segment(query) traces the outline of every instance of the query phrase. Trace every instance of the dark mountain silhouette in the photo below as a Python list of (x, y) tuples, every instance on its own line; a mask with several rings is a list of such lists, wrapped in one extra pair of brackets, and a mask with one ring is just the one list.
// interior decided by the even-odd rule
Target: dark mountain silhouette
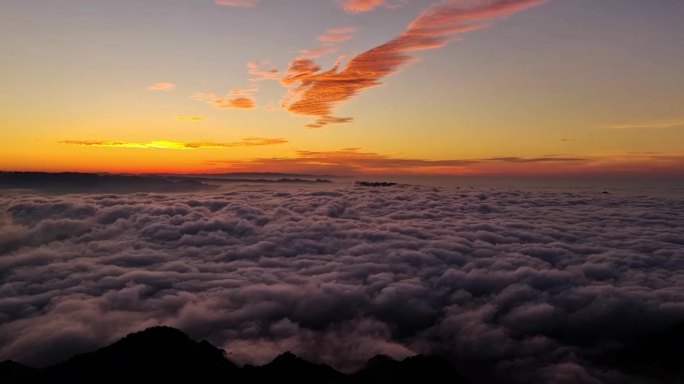
[(620, 348), (612, 352), (600, 356), (596, 359), (597, 363), (634, 375), (655, 379), (660, 383), (684, 383), (684, 322), (679, 322), (673, 326), (644, 335), (626, 343)]
[(205, 183), (219, 183), (232, 184), (243, 183), (266, 184), (324, 184), (333, 183), (331, 180), (318, 178), (314, 179), (288, 178), (267, 179), (265, 178), (228, 178), (198, 177), (196, 176), (189, 179), (185, 177), (176, 176), (168, 177), (169, 180), (177, 181), (190, 180)]
[(246, 376), (251, 382), (260, 383), (271, 383), (283, 381), (290, 383), (305, 384), (330, 383), (343, 383), (346, 376), (326, 365), (321, 365), (312, 363), (300, 358), (289, 352), (287, 352), (275, 358), (272, 362), (260, 367), (246, 366), (244, 369)]
[(421, 355), (410, 357), (402, 361), (398, 361), (386, 356), (378, 355), (367, 362), (365, 366), (351, 377), (351, 382), (362, 384), (388, 384), (419, 383), (421, 382), (433, 384), (446, 383), (464, 383), (467, 381), (458, 375), (453, 368), (446, 360), (435, 357), (428, 357)]
[(356, 181), (355, 184), (356, 186), (367, 187), (385, 187), (396, 186), (397, 184), (398, 183), (390, 182), (381, 182), (361, 181)]
[(37, 371), (31, 368), (19, 363), (12, 361), (6, 361), (0, 362), (0, 383), (7, 384), (30, 382), (34, 379), (37, 374)]
[(177, 180), (170, 180), (162, 177), (154, 176), (79, 173), (11, 172), (0, 172), (0, 189), (30, 189), (48, 192), (58, 192), (115, 193), (148, 192), (188, 192), (212, 188), (214, 187), (191, 179)]
[(8, 361), (0, 363), (0, 384), (79, 383), (176, 382), (199, 383), (256, 383), (283, 382), (300, 384), (411, 383), (423, 381), (431, 383), (465, 383), (445, 360), (420, 356), (408, 358), (402, 361), (396, 361), (386, 357), (374, 357), (357, 373), (346, 375), (326, 365), (311, 363), (288, 352), (279, 356), (264, 366), (247, 366), (240, 368), (225, 358), (225, 352), (206, 341), (196, 342), (180, 331), (169, 327), (155, 327), (131, 334), (113, 344), (95, 351), (78, 355), (64, 362), (41, 369), (33, 369), (16, 362)]
[(213, 179), (221, 178), (230, 179), (308, 179), (325, 178), (336, 177), (338, 176), (327, 174), (314, 174), (292, 173), (262, 172), (233, 172), (229, 173), (206, 173), (184, 174), (175, 173), (171, 174), (161, 173), (154, 173), (149, 175), (161, 176), (186, 177), (194, 178), (199, 176), (204, 177), (209, 177)]
[(130, 380), (152, 382), (171, 381), (213, 383), (222, 382), (221, 378), (231, 376), (239, 372), (239, 368), (224, 358), (224, 351), (215, 347), (206, 341), (196, 342), (180, 331), (169, 327), (154, 327), (141, 332), (131, 334), (111, 345), (90, 353), (78, 355), (62, 363), (41, 370), (38, 376), (40, 382), (89, 383), (122, 383)]

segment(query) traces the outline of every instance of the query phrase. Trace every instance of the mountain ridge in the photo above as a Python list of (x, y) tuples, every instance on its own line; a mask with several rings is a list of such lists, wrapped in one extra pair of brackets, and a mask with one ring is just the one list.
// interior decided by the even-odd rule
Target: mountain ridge
[[(0, 384), (85, 383), (119, 383), (127, 381), (141, 382), (146, 381), (159, 382), (163, 381), (203, 383), (236, 383), (273, 382), (280, 379), (301, 384), (404, 383), (415, 382), (419, 377), (435, 378), (434, 368), (439, 367), (440, 380), (430, 382), (441, 383), (468, 383), (443, 359), (418, 355), (399, 361), (383, 356), (376, 356), (358, 371), (351, 374), (344, 374), (325, 364), (317, 364), (303, 359), (288, 351), (281, 354), (265, 365), (240, 367), (227, 359), (225, 351), (204, 340), (197, 342), (178, 329), (164, 326), (157, 326), (130, 334), (109, 345), (93, 351), (76, 355), (62, 362), (43, 368), (32, 368), (11, 360), (0, 362)], [(383, 361), (373, 365), (372, 361)]]

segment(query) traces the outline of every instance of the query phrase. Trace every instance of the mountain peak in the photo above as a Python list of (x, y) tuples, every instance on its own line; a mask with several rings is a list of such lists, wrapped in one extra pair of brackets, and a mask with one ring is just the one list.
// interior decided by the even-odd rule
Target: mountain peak
[(174, 382), (215, 383), (294, 382), (298, 384), (344, 384), (412, 383), (426, 380), (437, 383), (463, 383), (444, 360), (421, 357), (412, 357), (400, 362), (387, 356), (379, 355), (369, 360), (364, 369), (353, 375), (345, 375), (324, 364), (317, 364), (301, 358), (290, 352), (284, 352), (269, 363), (260, 367), (246, 366), (241, 369), (226, 359), (223, 350), (204, 340), (197, 342), (178, 329), (163, 326), (159, 326), (132, 333), (112, 344), (92, 352), (80, 354), (62, 363), (38, 370), (10, 361), (0, 362), (0, 384), (8, 383), (17, 384), (68, 383), (73, 384), (88, 383), (119, 384), (123, 382)]
[(289, 351), (287, 351), (277, 356), (270, 364), (277, 363), (283, 363), (302, 362), (307, 362), (303, 359), (302, 359), (296, 355)]

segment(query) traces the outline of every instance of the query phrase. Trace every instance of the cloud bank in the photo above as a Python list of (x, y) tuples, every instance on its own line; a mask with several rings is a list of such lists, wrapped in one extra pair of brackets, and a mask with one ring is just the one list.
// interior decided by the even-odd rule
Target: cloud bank
[(464, 370), (478, 371), (480, 382), (627, 383), (642, 382), (617, 371), (590, 363), (588, 355), (616, 347), (630, 339), (684, 320), (684, 201), (675, 198), (547, 191), (473, 190), (450, 191), (421, 187), (399, 186), (387, 188), (344, 187), (258, 190), (237, 188), (224, 193), (99, 195), (3, 195), (0, 200), (0, 360), (10, 358), (39, 366), (108, 343), (127, 333), (160, 323), (173, 326), (227, 349), (229, 358), (244, 363), (262, 363), (288, 349), (306, 358), (348, 370), (379, 353), (399, 358), (417, 353), (436, 353), (447, 357)]

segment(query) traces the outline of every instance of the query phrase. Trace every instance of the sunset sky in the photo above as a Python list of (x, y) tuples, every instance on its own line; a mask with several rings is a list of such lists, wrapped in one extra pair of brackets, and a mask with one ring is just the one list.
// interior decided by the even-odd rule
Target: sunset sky
[(291, 0), (0, 0), (0, 170), (123, 172), (270, 172), (428, 174), (684, 174), (684, 1), (678, 0)]

